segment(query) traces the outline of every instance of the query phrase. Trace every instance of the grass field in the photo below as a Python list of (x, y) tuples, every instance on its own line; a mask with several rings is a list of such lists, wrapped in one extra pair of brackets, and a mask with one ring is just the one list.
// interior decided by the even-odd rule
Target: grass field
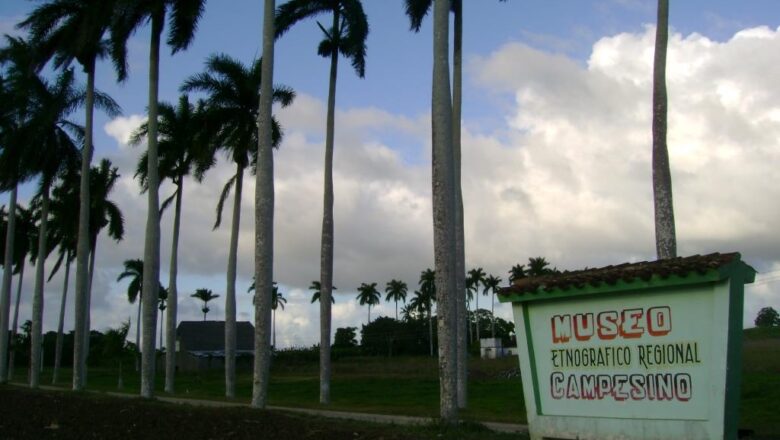
[[(438, 413), (438, 371), (434, 358), (403, 358), (361, 357), (339, 359), (333, 363), (332, 404), (326, 409), (388, 414), (394, 414), (435, 417)], [(745, 332), (740, 426), (753, 429), (759, 438), (780, 438), (780, 412), (776, 406), (780, 399), (780, 329), (752, 329)], [(465, 420), (525, 423), (526, 419), (520, 377), (507, 378), (507, 373), (517, 369), (516, 357), (496, 360), (472, 359), (470, 363), (469, 408), (462, 413)], [(318, 403), (319, 387), (317, 362), (286, 364), (276, 361), (273, 366), (270, 387), (270, 405), (312, 408), (324, 408)], [(177, 375), (177, 396), (193, 398), (224, 399), (224, 377), (222, 371), (211, 371), (203, 373), (181, 373)], [(116, 391), (116, 373), (110, 370), (90, 369), (89, 388), (95, 390)], [(251, 394), (251, 373), (240, 373), (237, 382), (237, 401), (248, 402)], [(135, 392), (139, 389), (137, 372), (131, 371), (124, 377), (124, 391)], [(158, 392), (162, 393), (162, 375), (158, 374)], [(69, 372), (62, 377), (69, 378)]]

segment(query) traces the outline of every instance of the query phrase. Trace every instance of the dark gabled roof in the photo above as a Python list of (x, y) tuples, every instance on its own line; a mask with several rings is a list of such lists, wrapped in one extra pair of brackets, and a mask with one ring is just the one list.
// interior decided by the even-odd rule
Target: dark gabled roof
[[(224, 333), (225, 321), (181, 321), (178, 326), (176, 333), (181, 349), (188, 351), (224, 351), (225, 346), (224, 339)], [(236, 350), (247, 350), (252, 351), (254, 348), (254, 328), (250, 322), (236, 322)]]
[[(599, 268), (565, 272), (537, 277), (529, 277), (516, 280), (513, 285), (501, 289), (498, 293), (500, 299), (505, 302), (511, 296), (513, 301), (529, 294), (538, 294), (602, 288), (608, 291), (610, 286), (615, 286), (619, 283), (625, 284), (640, 281), (648, 283), (658, 280), (666, 280), (673, 276), (684, 278), (692, 274), (704, 275), (714, 270), (717, 271), (731, 263), (740, 261), (740, 253), (714, 253), (706, 255), (696, 255), (688, 257), (680, 257), (647, 262), (629, 263)], [(750, 267), (751, 274), (756, 272)], [(746, 282), (751, 282), (753, 278), (749, 278)]]

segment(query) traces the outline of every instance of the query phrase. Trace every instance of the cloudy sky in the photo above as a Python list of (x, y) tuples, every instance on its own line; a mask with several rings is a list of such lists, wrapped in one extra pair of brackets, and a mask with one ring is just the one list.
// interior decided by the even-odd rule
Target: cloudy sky
[[(463, 144), (463, 180), (468, 268), (479, 267), (506, 280), (508, 268), (533, 256), (544, 256), (561, 270), (654, 259), (651, 171), (651, 89), (655, 0), (509, 1), (466, 0)], [(760, 272), (754, 284), (746, 287), (745, 325), (749, 325), (763, 306), (780, 307), (780, 170), (780, 62), (780, 11), (773, 0), (672, 2), (668, 63), (669, 137), (679, 255), (737, 251)], [(340, 64), (337, 100), (335, 163), (335, 304), (333, 328), (365, 324), (366, 310), (355, 302), (356, 289), (363, 281), (384, 284), (395, 277), (415, 287), (421, 271), (433, 266), (430, 182), (430, 126), (431, 26), (427, 21), (420, 34), (411, 33), (400, 2), (365, 0), (371, 28), (365, 80), (357, 77), (346, 62)], [(277, 43), (275, 80), (296, 90), (295, 104), (275, 112), (286, 132), (276, 156), (275, 277), (289, 303), (276, 317), (279, 346), (305, 346), (318, 341), (318, 306), (309, 304), (311, 281), (319, 278), (319, 240), (322, 205), (322, 173), (328, 62), (315, 54), (320, 31), (312, 20), (290, 31)], [(109, 158), (123, 174), (112, 196), (125, 213), (126, 239), (119, 243), (100, 239), (93, 293), (93, 327), (102, 330), (136, 314), (126, 299), (126, 284), (116, 282), (123, 260), (141, 257), (146, 204), (132, 175), (141, 150), (127, 145), (128, 136), (145, 118), (148, 59), (148, 29), (142, 29), (129, 43), (131, 73), (128, 81), (118, 85), (108, 62), (98, 64), (98, 87), (112, 95), (123, 108), (123, 115), (114, 119), (96, 115), (96, 159)], [(229, 214), (219, 230), (212, 231), (218, 195), (233, 169), (224, 157), (201, 184), (185, 182), (179, 273), (180, 320), (201, 319), (200, 303), (187, 295), (205, 286), (222, 296), (211, 304), (210, 319), (223, 319)], [(260, 52), (261, 0), (210, 0), (191, 49), (171, 57), (167, 50), (161, 64), (161, 99), (175, 103), (183, 79), (202, 71), (204, 58), (221, 51), (249, 64)], [(237, 294), (240, 320), (252, 320), (251, 296), (245, 292), (252, 278), (254, 181), (247, 177), (243, 199)], [(0, 33), (10, 33), (36, 3), (8, 0), (0, 3)], [(63, 279), (58, 275), (46, 288), (45, 330), (55, 330)], [(166, 284), (170, 247), (171, 213), (162, 218), (162, 281)], [(29, 318), (33, 270), (25, 278), (20, 320)], [(371, 316), (394, 314), (393, 304), (383, 303)], [(498, 314), (509, 319), (509, 306), (496, 306)], [(171, 194), (170, 183), (161, 187), (161, 198)], [(72, 328), (72, 305), (64, 327)], [(24, 189), (24, 204), (32, 191)]]

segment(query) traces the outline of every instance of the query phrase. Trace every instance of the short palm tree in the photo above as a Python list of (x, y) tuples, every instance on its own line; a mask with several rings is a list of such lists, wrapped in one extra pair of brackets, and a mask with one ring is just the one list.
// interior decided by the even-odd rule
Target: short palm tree
[(331, 303), (329, 299), (332, 294), (330, 287), (333, 283), (334, 220), (333, 215), (334, 192), (333, 187), (333, 163), (335, 112), (335, 97), (339, 54), (344, 55), (350, 61), (358, 76), (362, 78), (365, 72), (366, 40), (370, 29), (360, 0), (291, 0), (277, 8), (275, 23), (275, 30), (278, 39), (300, 21), (324, 14), (332, 14), (332, 25), (327, 29), (318, 24), (323, 33), (324, 38), (318, 46), (318, 54), (324, 57), (330, 58), (330, 70), (326, 128), (323, 217), (322, 228), (320, 282), (323, 287), (322, 295), (326, 300), (320, 302), (320, 403), (326, 404), (330, 403), (330, 380), (331, 372), (330, 349), (331, 327)]
[(358, 287), (358, 293), (357, 298), (360, 305), (368, 305), (368, 324), (370, 324), (370, 311), (372, 306), (379, 304), (381, 299), (381, 295), (377, 289), (377, 283), (361, 283), (361, 286)]
[[(226, 397), (235, 397), (236, 305), (235, 288), (240, 219), (240, 213), (244, 171), (249, 166), (255, 164), (258, 144), (257, 121), (259, 103), (258, 94), (261, 83), (261, 60), (255, 60), (249, 67), (225, 54), (210, 56), (206, 62), (206, 71), (189, 77), (182, 86), (182, 91), (199, 91), (207, 93), (204, 128), (206, 141), (215, 148), (224, 149), (236, 167), (236, 171), (224, 187), (217, 206), (217, 217), (214, 228), (220, 227), (223, 205), (230, 195), (230, 191), (235, 185), (230, 243), (228, 253), (227, 282), (225, 302), (225, 351)], [(276, 87), (273, 93), (274, 101), (286, 106), (294, 100), (294, 93), (290, 88)], [(274, 123), (274, 145), (278, 145), (281, 139), (281, 129)]]
[(287, 302), (287, 301), (279, 290), (277, 285), (274, 281), (273, 286), (272, 295), (271, 308), (273, 312), (272, 321), (272, 345), (275, 350), (276, 348), (276, 341), (275, 318), (276, 311), (280, 306), (283, 311)]
[(424, 311), (427, 313), (429, 324), (430, 355), (434, 357), (434, 355), (432, 321), (432, 303), (436, 301), (437, 297), (436, 276), (435, 271), (429, 268), (423, 271), (420, 276), (419, 285), (420, 290), (415, 292), (416, 297), (415, 300), (419, 307), (424, 307)]
[(489, 291), (491, 295), (491, 338), (495, 339), (495, 317), (494, 313), (495, 295), (499, 288), (502, 279), (491, 274), (483, 279), (484, 291), (485, 296)]
[[(36, 46), (40, 61), (37, 65), (42, 66), (53, 58), (55, 68), (66, 68), (75, 60), (81, 65), (87, 76), (87, 82), (85, 102), (85, 133), (81, 157), (81, 170), (78, 243), (77, 250), (75, 336), (74, 351), (73, 386), (74, 390), (81, 390), (84, 385), (84, 363), (86, 358), (84, 350), (88, 281), (89, 229), (88, 223), (89, 211), (89, 172), (93, 148), (92, 142), (94, 105), (95, 101), (95, 69), (96, 61), (107, 53), (104, 43), (104, 38), (114, 18), (116, 0), (49, 0), (35, 8), (27, 18), (19, 24), (19, 27), (29, 30), (32, 42)], [(115, 54), (114, 64), (124, 64)]]
[(529, 259), (527, 275), (530, 277), (542, 276), (551, 274), (556, 270), (550, 268), (550, 263), (543, 257), (531, 257)]
[[(118, 6), (112, 28), (112, 49), (116, 63), (120, 78), (124, 77), (126, 73), (125, 57), (127, 40), (132, 33), (148, 21), (151, 23), (149, 78), (149, 92), (148, 147), (147, 151), (148, 205), (144, 260), (146, 269), (144, 282), (149, 298), (154, 300), (159, 276), (160, 233), (159, 224), (159, 196), (158, 191), (160, 180), (158, 169), (158, 113), (159, 59), (160, 43), (167, 14), (169, 27), (167, 42), (173, 53), (187, 48), (193, 39), (197, 25), (205, 6), (205, 0), (118, 0)], [(140, 392), (143, 397), (152, 397), (154, 393), (154, 375), (155, 363), (154, 332), (156, 313), (154, 301), (147, 301), (144, 317), (145, 323), (145, 345), (143, 349), (143, 367)], [(170, 352), (166, 357), (166, 392), (174, 392), (174, 357)]]
[(136, 323), (136, 349), (140, 351), (141, 304), (142, 298), (141, 294), (143, 282), (143, 260), (138, 259), (124, 260), (124, 271), (117, 277), (117, 283), (125, 278), (131, 279), (127, 289), (127, 295), (128, 301), (132, 304), (138, 301), (138, 311)]
[[(320, 281), (312, 281), (311, 285), (309, 286), (309, 290), (312, 290), (313, 292), (310, 302), (311, 303), (319, 302), (321, 297), (321, 286)], [(335, 299), (333, 295), (331, 295), (331, 304), (335, 304)], [(331, 290), (338, 290), (334, 285)]]
[[(484, 283), (484, 281), (486, 274), (482, 268), (475, 268), (477, 269), (472, 269), (468, 272), (468, 276), (466, 280), (467, 285), (471, 286), (471, 290), (475, 293), (475, 311), (478, 315), (479, 309), (478, 303), (479, 301), (479, 297), (480, 285)], [(475, 322), (476, 331), (476, 335), (477, 343), (480, 339), (480, 331), (478, 323), (479, 322)]]
[[(202, 102), (197, 108), (190, 103), (187, 95), (182, 95), (176, 107), (164, 102), (159, 104), (158, 128), (159, 132), (159, 175), (161, 179), (170, 179), (176, 188), (173, 194), (161, 204), (161, 215), (174, 199), (174, 215), (169, 273), (169, 295), (166, 322), (167, 347), (174, 347), (177, 318), (178, 296), (177, 278), (178, 270), (178, 250), (184, 178), (194, 172), (195, 179), (200, 182), (204, 176), (205, 171), (214, 164), (213, 155), (209, 155), (199, 137), (202, 120)], [(166, 379), (165, 392), (174, 392), (175, 362), (175, 350), (167, 350), (166, 355)], [(144, 151), (137, 166), (136, 177), (140, 177), (143, 190), (148, 189), (148, 154)], [(131, 137), (130, 144), (137, 145), (148, 137), (149, 123), (144, 123)]]
[(190, 297), (196, 298), (203, 301), (202, 311), (204, 315), (204, 320), (206, 322), (207, 314), (210, 310), (208, 306), (208, 302), (219, 297), (219, 295), (214, 293), (209, 289), (204, 288), (200, 288), (195, 291)]
[(516, 264), (509, 271), (509, 283), (513, 283), (517, 280), (527, 277), (527, 272), (524, 265)]
[(395, 302), (395, 308), (396, 320), (398, 320), (398, 301), (400, 300), (406, 303), (406, 297), (408, 290), (406, 283), (402, 281), (393, 279), (387, 283), (385, 291), (386, 295), (386, 301), (391, 301), (391, 300)]

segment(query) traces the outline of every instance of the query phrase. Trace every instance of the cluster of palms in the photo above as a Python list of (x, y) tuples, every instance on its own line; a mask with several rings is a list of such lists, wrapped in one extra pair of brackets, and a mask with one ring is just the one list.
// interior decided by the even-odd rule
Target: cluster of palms
[[(40, 346), (43, 306), (44, 260), (50, 248), (58, 246), (67, 270), (75, 254), (76, 270), (75, 329), (73, 389), (83, 389), (86, 378), (86, 357), (89, 331), (90, 271), (94, 266), (96, 227), (104, 224), (90, 212), (101, 191), (91, 188), (93, 114), (95, 106), (116, 115), (119, 106), (95, 89), (96, 63), (109, 54), (120, 82), (127, 77), (126, 42), (141, 25), (151, 24), (148, 121), (134, 137), (136, 144), (146, 138), (148, 146), (137, 171), (148, 197), (145, 245), (138, 292), (142, 300), (141, 396), (153, 397), (156, 332), (160, 286), (160, 181), (169, 178), (177, 189), (161, 206), (176, 203), (166, 313), (167, 346), (174, 346), (178, 296), (176, 279), (180, 216), (184, 177), (192, 173), (198, 180), (213, 162), (216, 151), (224, 151), (235, 164), (235, 173), (225, 185), (217, 207), (216, 228), (221, 222), (222, 208), (233, 190), (234, 197), (225, 296), (226, 396), (235, 395), (236, 265), (241, 196), (246, 167), (256, 170), (255, 217), (255, 319), (256, 324), (253, 406), (265, 407), (269, 371), (271, 316), (273, 297), (273, 147), (278, 145), (282, 132), (271, 116), (272, 102), (288, 105), (294, 96), (290, 88), (273, 89), (274, 42), (303, 20), (330, 13), (331, 25), (317, 24), (324, 34), (317, 53), (330, 61), (325, 149), (324, 188), (320, 280), (320, 402), (330, 403), (330, 349), (334, 238), (334, 203), (333, 170), (335, 97), (339, 54), (347, 58), (360, 78), (365, 74), (366, 44), (369, 25), (360, 0), (291, 0), (276, 8), (274, 0), (264, 1), (262, 59), (247, 66), (223, 54), (210, 56), (203, 73), (190, 77), (181, 87), (182, 92), (201, 91), (208, 96), (193, 106), (185, 94), (175, 106), (158, 102), (159, 54), (163, 29), (168, 24), (167, 44), (174, 53), (187, 48), (194, 36), (206, 0), (46, 0), (18, 25), (29, 32), (28, 40), (8, 38), (0, 56), (4, 69), (0, 75), (0, 190), (10, 192), (0, 311), (0, 382), (6, 382), (11, 279), (14, 265), (17, 186), (37, 178), (37, 242), (32, 247), (40, 258), (36, 268), (31, 337), (33, 346)], [(438, 303), (438, 334), (441, 371), (440, 391), (441, 419), (455, 422), (459, 407), (466, 407), (466, 348), (467, 316), (463, 202), (460, 185), (460, 135), (462, 56), (462, 0), (404, 0), (412, 30), (418, 31), (425, 16), (433, 9), (432, 166), (435, 270), (429, 270), (420, 286), (419, 304)], [(654, 173), (665, 165), (668, 178), (668, 158), (662, 155), (656, 164), (655, 154), (665, 153), (666, 97), (664, 79), (668, 0), (659, 0), (659, 31), (657, 39), (654, 105)], [(670, 180), (659, 171), (657, 206), (669, 211), (657, 213), (659, 257), (675, 256)], [(63, 226), (54, 226), (58, 186), (63, 194), (78, 196), (79, 219), (63, 219)], [(370, 307), (379, 301), (375, 283), (360, 286), (360, 301)], [(174, 350), (167, 350), (165, 391), (174, 392)], [(74, 88), (72, 63), (79, 64), (88, 78), (85, 90)], [(454, 14), (452, 90), (450, 86), (449, 12)], [(81, 105), (85, 110), (84, 128), (66, 119)], [(58, 74), (54, 81), (47, 81), (38, 74), (50, 63)], [(476, 271), (470, 278), (470, 286), (487, 285)], [(104, 221), (111, 231), (118, 232), (121, 222)], [(40, 352), (32, 349), (31, 365), (38, 365)], [(32, 369), (30, 385), (38, 385), (37, 369)]]

